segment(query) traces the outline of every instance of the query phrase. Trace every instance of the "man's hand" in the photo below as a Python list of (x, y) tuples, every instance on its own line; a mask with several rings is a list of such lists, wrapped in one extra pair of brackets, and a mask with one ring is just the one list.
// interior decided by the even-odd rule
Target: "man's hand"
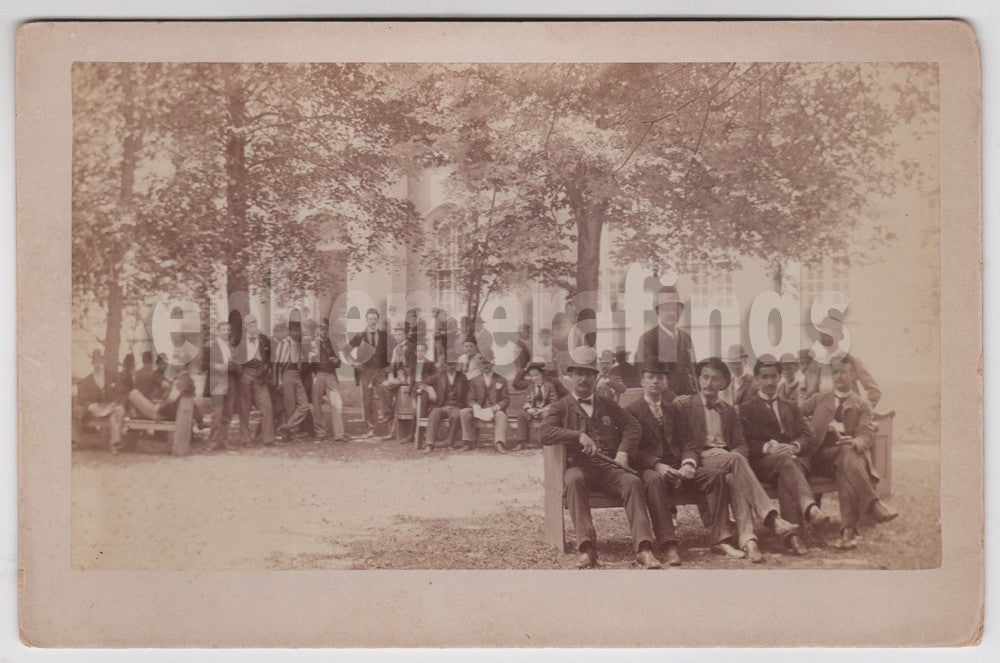
[(681, 465), (679, 473), (682, 478), (689, 480), (694, 478), (696, 470), (695, 466), (690, 463), (685, 463)]
[(864, 454), (868, 449), (868, 447), (864, 440), (857, 438), (851, 438), (851, 444), (852, 448), (859, 454)]
[(618, 464), (624, 467), (629, 467), (629, 463), (628, 454), (623, 451), (617, 452), (614, 460)]
[(580, 432), (579, 443), (583, 446), (583, 451), (586, 455), (591, 456), (595, 455), (599, 450), (594, 440), (589, 437), (585, 432)]

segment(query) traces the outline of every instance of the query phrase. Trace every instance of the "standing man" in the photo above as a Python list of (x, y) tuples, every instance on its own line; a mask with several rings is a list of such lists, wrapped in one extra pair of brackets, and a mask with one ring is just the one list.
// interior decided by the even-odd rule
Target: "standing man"
[[(759, 480), (776, 484), (781, 517), (789, 522), (801, 525), (804, 520), (817, 528), (830, 520), (817, 504), (808, 480), (810, 458), (816, 447), (812, 432), (795, 403), (777, 397), (778, 385), (781, 378), (781, 366), (772, 355), (762, 355), (754, 366), (757, 391), (740, 405), (739, 411), (741, 423), (750, 452), (751, 466)], [(792, 532), (784, 539), (788, 549), (796, 555), (806, 554), (807, 549), (798, 531)]]
[(270, 388), (271, 356), (271, 346), (269, 338), (260, 332), (257, 317), (249, 313), (244, 319), (244, 336), (237, 348), (238, 360), (242, 367), (239, 379), (239, 395), (238, 404), (241, 446), (250, 448), (253, 444), (249, 427), (249, 418), (251, 401), (260, 413), (262, 442), (266, 447), (274, 444), (275, 429)]
[(381, 419), (377, 410), (379, 406), (374, 383), (379, 374), (388, 364), (388, 340), (386, 332), (379, 328), (379, 312), (371, 307), (366, 313), (366, 328), (352, 338), (350, 344), (355, 350), (355, 374), (361, 386), (364, 417), (370, 432), (374, 430)]
[(887, 522), (898, 516), (896, 511), (881, 501), (875, 493), (874, 485), (880, 479), (870, 456), (874, 446), (874, 433), (871, 405), (852, 390), (856, 378), (853, 364), (847, 360), (832, 365), (834, 391), (815, 394), (803, 402), (802, 412), (811, 418), (810, 422), (815, 439), (819, 442), (819, 447), (812, 459), (812, 471), (817, 474), (834, 478), (838, 489), (842, 530), (840, 540), (833, 545), (841, 549), (851, 549), (857, 546), (858, 523), (862, 514), (870, 513), (877, 524)]
[(343, 402), (339, 389), (339, 379), (336, 372), (341, 364), (340, 358), (329, 336), (329, 322), (323, 319), (319, 324), (318, 354), (312, 388), (313, 419), (316, 430), (317, 441), (326, 438), (328, 434), (327, 419), (324, 415), (322, 406), (324, 394), (331, 408), (332, 432), (333, 441), (339, 443), (347, 441), (343, 419)]
[(476, 437), (475, 418), (494, 422), (494, 447), (497, 453), (506, 453), (506, 438), (507, 416), (506, 410), (509, 405), (508, 385), (506, 379), (493, 371), (493, 360), (484, 357), (481, 364), (482, 368), (481, 373), (469, 381), (468, 406), (460, 411), (460, 416), (462, 431), (462, 443), (466, 451), (472, 451)]
[(272, 343), (270, 381), (270, 385), (272, 405), (272, 411), (275, 427), (279, 426), (284, 422), (286, 415), (284, 408), (284, 400), (281, 376), (284, 368), (288, 362), (290, 341), (288, 337), (288, 327), (287, 322), (281, 321), (274, 325)]
[(209, 382), (212, 401), (212, 413), (209, 438), (206, 447), (206, 451), (212, 451), (222, 444), (228, 449), (230, 446), (227, 440), (230, 423), (239, 393), (239, 377), (232, 359), (233, 348), (229, 322), (218, 322), (216, 337), (210, 349), (210, 359)]
[(619, 496), (623, 501), (638, 564), (647, 569), (656, 569), (662, 566), (653, 553), (654, 539), (642, 482), (637, 473), (628, 466), (630, 456), (637, 452), (642, 429), (635, 419), (612, 401), (594, 394), (597, 373), (596, 352), (588, 346), (580, 346), (568, 353), (567, 369), (572, 387), (572, 392), (552, 405), (539, 430), (542, 444), (566, 444), (569, 465), (565, 472), (565, 496), (576, 534), (576, 545), (579, 552), (577, 568), (589, 568), (597, 565), (596, 535), (590, 511), (589, 494), (594, 490)]
[(669, 565), (675, 566), (681, 563), (670, 495), (691, 485), (704, 496), (697, 506), (715, 549), (731, 557), (742, 558), (746, 554), (734, 547), (736, 532), (729, 518), (730, 496), (725, 470), (698, 466), (699, 450), (690, 436), (685, 441), (683, 448), (675, 435), (676, 413), (672, 404), (675, 396), (668, 386), (669, 367), (664, 363), (651, 362), (642, 366), (640, 382), (644, 392), (643, 397), (623, 408), (638, 421), (642, 429), (636, 465), (646, 490), (646, 496), (654, 532), (662, 554)]
[(308, 360), (302, 340), (302, 333), (301, 322), (292, 319), (289, 323), (289, 331), (288, 360), (282, 370), (281, 377), (283, 388), (284, 408), (287, 414), (286, 421), (276, 430), (277, 434), (285, 438), (294, 434), (295, 430), (303, 424), (310, 413), (310, 405), (303, 378), (308, 366)]
[(701, 466), (727, 471), (732, 495), (731, 503), (739, 537), (738, 544), (752, 562), (759, 563), (764, 561), (754, 531), (754, 516), (782, 539), (798, 530), (799, 526), (788, 522), (780, 517), (749, 464), (749, 451), (735, 407), (720, 399), (718, 394), (730, 385), (731, 376), (727, 367), (717, 356), (699, 361), (695, 368), (700, 388), (699, 393), (678, 397), (675, 401), (678, 417), (678, 436), (683, 447), (698, 448)]
[(643, 364), (649, 361), (665, 362), (672, 366), (669, 376), (669, 386), (672, 391), (680, 396), (697, 392), (697, 383), (694, 371), (695, 358), (692, 340), (688, 333), (678, 328), (677, 323), (683, 313), (684, 305), (679, 299), (677, 289), (672, 286), (664, 286), (657, 293), (655, 303), (658, 325), (644, 333), (640, 338), (636, 354), (636, 364)]
[[(428, 418), (427, 438), (423, 451), (429, 454), (436, 446), (456, 446), (460, 427), (460, 411), (466, 407), (468, 395), (468, 382), (463, 373), (458, 370), (458, 358), (445, 362), (446, 369), (436, 376), (433, 387), (433, 395), (429, 395), (432, 403)], [(441, 443), (440, 429), (442, 421), (446, 417), (450, 420), (447, 445)]]
[(73, 412), (75, 421), (79, 426), (91, 422), (106, 422), (109, 430), (109, 446), (112, 454), (119, 454), (123, 447), (122, 438), (124, 426), (125, 409), (120, 401), (122, 394), (115, 378), (107, 374), (102, 351), (96, 348), (91, 355), (92, 372), (78, 383), (77, 405)]
[(798, 356), (793, 353), (784, 353), (781, 358), (781, 362), (782, 378), (779, 382), (777, 393), (778, 397), (786, 400), (797, 401), (801, 384), (798, 382), (797, 371), (799, 362)]
[(753, 375), (746, 371), (748, 356), (742, 344), (735, 344), (728, 348), (725, 362), (731, 373), (732, 377), (730, 385), (719, 395), (724, 401), (739, 408), (744, 402), (753, 396), (755, 391)]

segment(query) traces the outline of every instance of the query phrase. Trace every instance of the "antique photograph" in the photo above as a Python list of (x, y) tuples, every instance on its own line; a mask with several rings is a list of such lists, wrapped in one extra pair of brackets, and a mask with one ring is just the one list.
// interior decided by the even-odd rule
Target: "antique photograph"
[(981, 638), (984, 581), (981, 93), (976, 33), (958, 21), (374, 21), (36, 22), (17, 34), (18, 607), (22, 642), (35, 647), (489, 648), (962, 646)]
[(149, 571), (430, 569), (727, 569), (934, 569), (941, 565), (940, 141), (938, 64), (931, 62), (685, 61), (643, 62), (73, 62), (72, 67), (72, 341), (71, 564), (75, 570)]

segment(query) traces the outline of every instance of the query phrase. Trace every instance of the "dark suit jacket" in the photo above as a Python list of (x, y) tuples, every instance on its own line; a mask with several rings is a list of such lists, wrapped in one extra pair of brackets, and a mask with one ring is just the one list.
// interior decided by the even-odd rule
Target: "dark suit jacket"
[[(867, 446), (864, 455), (870, 476), (877, 480), (879, 476), (874, 466), (871, 454), (873, 450), (875, 433), (871, 407), (868, 401), (853, 391), (843, 403), (842, 417), (846, 436), (863, 440)], [(814, 395), (802, 402), (802, 413), (806, 416), (811, 416), (810, 423), (813, 435), (817, 442), (818, 448), (822, 448), (829, 426), (834, 420), (836, 405), (836, 396), (834, 392), (822, 392)]]
[(754, 387), (754, 376), (750, 373), (744, 373), (733, 382), (733, 404), (739, 408), (747, 401), (756, 396), (756, 391)]
[(118, 402), (122, 399), (116, 376), (112, 376), (106, 372), (104, 388), (98, 387), (93, 372), (78, 382), (77, 404), (85, 410), (90, 404)]
[[(425, 359), (420, 365), (421, 374), (419, 382), (426, 384), (434, 385), (437, 375), (437, 371), (435, 363)], [(411, 385), (416, 384), (416, 371), (417, 363), (414, 356), (412, 361), (408, 363), (408, 373)]]
[(507, 380), (502, 376), (494, 372), (491, 377), (490, 383), (486, 385), (485, 374), (479, 374), (469, 381), (469, 406), (476, 402), (482, 407), (490, 407), (497, 404), (502, 412), (506, 410), (510, 403)]
[(664, 463), (677, 469), (686, 458), (698, 463), (700, 448), (693, 437), (689, 436), (685, 439), (686, 446), (682, 446), (676, 434), (676, 411), (672, 404), (675, 397), (671, 392), (661, 396), (661, 408), (663, 415), (662, 426), (656, 419), (651, 408), (643, 397), (623, 408), (639, 422), (642, 430), (636, 461), (636, 469), (654, 469), (657, 463)]
[(627, 388), (636, 388), (640, 386), (641, 372), (635, 365), (626, 362), (615, 366), (610, 369), (609, 373), (620, 377)]
[(697, 393), (697, 383), (694, 373), (695, 359), (692, 340), (688, 333), (678, 328), (676, 330), (676, 340), (671, 338), (657, 325), (643, 334), (640, 338), (636, 353), (636, 365), (640, 365), (651, 359), (671, 364), (672, 367), (668, 377), (668, 383), (671, 390), (679, 395), (683, 395)]
[[(740, 419), (746, 441), (750, 450), (750, 458), (755, 459), (763, 455), (763, 445), (772, 439), (782, 443), (797, 442), (801, 448), (797, 457), (806, 464), (817, 446), (812, 431), (794, 402), (778, 398), (778, 408), (781, 415), (781, 425), (775, 416), (769, 404), (755, 394), (739, 406)], [(782, 433), (782, 425), (786, 432)]]
[(351, 347), (357, 347), (363, 344), (373, 348), (374, 353), (361, 367), (368, 369), (381, 369), (387, 367), (389, 362), (388, 343), (388, 337), (385, 331), (380, 329), (375, 332), (376, 338), (376, 342), (373, 347), (368, 340), (369, 333), (367, 328), (354, 336), (350, 341)]
[(636, 458), (641, 434), (641, 427), (634, 417), (611, 400), (600, 396), (594, 395), (593, 417), (588, 417), (573, 395), (568, 395), (554, 402), (538, 429), (540, 439), (543, 444), (565, 444), (570, 458), (583, 447), (579, 443), (580, 432), (585, 432), (595, 441), (602, 453), (613, 458), (620, 451), (626, 452), (631, 460)]
[(552, 404), (556, 399), (556, 394), (555, 389), (551, 383), (543, 379), (538, 387), (541, 391), (537, 393), (535, 384), (530, 382), (526, 388), (526, 398), (524, 404), (525, 409), (532, 407), (538, 409)]
[[(469, 382), (462, 372), (455, 372), (455, 382), (453, 387), (456, 391), (455, 405), (460, 408), (466, 407), (468, 399)], [(448, 388), (448, 377), (447, 370), (437, 374), (432, 384), (434, 388), (436, 398), (433, 407), (441, 407), (447, 404), (445, 400), (446, 392)]]
[[(683, 448), (693, 445), (701, 451), (706, 448), (706, 438), (705, 409), (699, 393), (676, 397), (674, 404), (677, 413), (676, 424), (677, 435)], [(749, 458), (749, 449), (745, 441), (741, 423), (735, 407), (720, 399), (718, 402), (722, 433), (727, 449)]]
[[(855, 380), (852, 386), (852, 390), (860, 395), (862, 389), (872, 408), (876, 407), (881, 398), (881, 391), (876, 381), (861, 360), (849, 354), (842, 360), (853, 365)], [(829, 371), (831, 367), (813, 361), (803, 375), (803, 383), (800, 389), (800, 401), (806, 399), (820, 391), (821, 375), (823, 370)]]
[(262, 370), (258, 375), (258, 379), (263, 382), (269, 382), (271, 369), (271, 343), (269, 338), (261, 332), (257, 339), (257, 348), (255, 354), (251, 357), (243, 358), (243, 355), (250, 352), (250, 347), (248, 343), (243, 343), (234, 350), (234, 357), (239, 357), (241, 365), (245, 367), (249, 367), (253, 366)]

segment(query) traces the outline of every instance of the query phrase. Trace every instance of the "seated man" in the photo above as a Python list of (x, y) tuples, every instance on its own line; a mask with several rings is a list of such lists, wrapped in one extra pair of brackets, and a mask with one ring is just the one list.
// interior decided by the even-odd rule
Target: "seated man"
[(106, 373), (103, 352), (96, 348), (91, 355), (92, 372), (78, 383), (77, 403), (73, 410), (74, 423), (81, 426), (97, 422), (107, 423), (110, 449), (113, 454), (118, 454), (122, 448), (122, 437), (125, 413), (125, 408), (119, 401), (121, 395), (116, 381)]
[(706, 497), (698, 506), (711, 541), (717, 550), (734, 558), (742, 558), (746, 554), (734, 547), (736, 531), (729, 517), (730, 497), (725, 471), (716, 468), (698, 467), (699, 450), (693, 442), (695, 438), (687, 437), (687, 447), (682, 448), (674, 433), (676, 414), (672, 404), (675, 396), (668, 386), (669, 364), (653, 360), (642, 365), (640, 383), (644, 390), (643, 397), (623, 408), (639, 422), (642, 432), (635, 464), (643, 481), (654, 533), (668, 565), (681, 565), (670, 494), (691, 485)]
[(798, 379), (797, 371), (799, 364), (799, 360), (797, 355), (793, 353), (784, 353), (781, 358), (781, 367), (782, 375), (777, 388), (777, 397), (786, 400), (797, 401), (801, 384)]
[(474, 337), (467, 337), (463, 343), (464, 353), (461, 358), (462, 371), (466, 378), (470, 381), (482, 372), (483, 355), (479, 352), (479, 347)]
[(835, 478), (838, 490), (842, 531), (840, 540), (833, 545), (842, 549), (851, 549), (857, 546), (858, 523), (862, 514), (870, 513), (877, 524), (893, 520), (899, 514), (877, 497), (873, 486), (879, 479), (871, 458), (874, 441), (871, 405), (852, 389), (855, 383), (854, 364), (849, 361), (842, 361), (832, 365), (833, 391), (815, 394), (803, 402), (802, 413), (809, 416), (813, 434), (819, 442), (819, 447), (812, 457), (812, 473)]
[[(136, 388), (132, 389), (128, 395), (129, 402), (135, 409), (138, 416), (144, 419), (156, 421), (175, 421), (179, 402), (182, 397), (194, 398), (196, 392), (194, 379), (187, 373), (181, 373), (172, 383), (163, 398), (153, 400), (149, 399)], [(194, 429), (198, 432), (202, 430), (203, 415), (199, 407), (195, 404), (192, 420)]]
[(637, 388), (641, 386), (640, 382), (641, 378), (639, 369), (633, 364), (628, 362), (628, 352), (622, 348), (618, 348), (613, 355), (615, 364), (608, 373), (615, 375), (621, 378), (627, 388)]
[[(463, 373), (458, 371), (458, 360), (445, 362), (445, 370), (437, 373), (433, 383), (432, 390), (428, 390), (428, 397), (431, 402), (428, 419), (427, 436), (423, 451), (428, 454), (437, 446), (455, 446), (460, 428), (460, 411), (466, 407), (468, 395), (468, 382)], [(442, 444), (440, 431), (442, 420), (447, 417), (450, 421), (447, 445)]]
[(531, 445), (531, 425), (533, 421), (542, 419), (548, 412), (551, 405), (556, 399), (555, 387), (545, 379), (545, 362), (538, 361), (530, 363), (526, 368), (528, 384), (523, 410), (517, 413), (519, 439), (515, 448), (519, 450)]
[[(761, 355), (753, 368), (757, 391), (739, 406), (740, 420), (750, 452), (751, 466), (759, 479), (776, 485), (781, 517), (790, 522), (801, 525), (803, 518), (814, 526), (821, 526), (830, 519), (816, 503), (812, 490), (807, 479), (810, 457), (816, 446), (811, 430), (794, 402), (776, 397), (780, 375), (780, 365), (772, 355)], [(806, 554), (807, 550), (799, 532), (790, 532), (785, 541), (790, 551), (798, 555)]]
[(506, 379), (493, 371), (493, 364), (491, 359), (483, 357), (481, 362), (482, 372), (469, 381), (468, 404), (460, 413), (462, 432), (462, 443), (466, 451), (472, 450), (476, 439), (475, 420), (493, 421), (494, 426), (494, 446), (497, 453), (506, 453), (506, 437), (507, 417), (506, 410), (509, 405), (508, 385)]
[(598, 363), (599, 374), (597, 380), (595, 391), (598, 395), (617, 401), (618, 397), (625, 392), (627, 388), (621, 376), (613, 372), (612, 369), (614, 362), (614, 355), (610, 350), (606, 350), (601, 353)]
[[(141, 368), (136, 371), (134, 377), (132, 387), (138, 390), (145, 397), (151, 400), (155, 400), (162, 399), (168, 389), (169, 391), (169, 384), (164, 384), (163, 375), (153, 367), (153, 355), (151, 351), (144, 351), (141, 355)], [(129, 393), (133, 388), (129, 388)]]
[(730, 404), (739, 407), (754, 394), (754, 379), (752, 374), (746, 371), (747, 362), (749, 357), (743, 345), (735, 344), (728, 348), (725, 362), (731, 373), (731, 381), (729, 386), (720, 393), (720, 398)]
[(754, 531), (754, 516), (783, 539), (800, 527), (781, 518), (749, 465), (749, 454), (736, 408), (719, 398), (719, 394), (729, 386), (731, 379), (728, 367), (716, 356), (697, 362), (694, 373), (699, 385), (699, 393), (678, 397), (675, 402), (678, 415), (678, 437), (684, 449), (689, 445), (699, 450), (701, 466), (723, 470), (728, 473), (732, 497), (731, 504), (738, 531), (738, 544), (752, 562), (759, 563), (764, 561)]
[(591, 347), (581, 346), (568, 353), (567, 369), (573, 388), (572, 392), (554, 403), (538, 431), (543, 444), (561, 444), (566, 446), (568, 463), (565, 473), (565, 496), (576, 534), (576, 545), (579, 552), (577, 568), (589, 568), (597, 565), (596, 536), (591, 516), (589, 498), (590, 491), (599, 491), (619, 496), (623, 501), (638, 564), (647, 569), (662, 568), (653, 551), (654, 539), (642, 482), (636, 472), (628, 467), (629, 456), (637, 452), (642, 429), (636, 420), (613, 401), (594, 394), (594, 388), (597, 376), (596, 353)]

